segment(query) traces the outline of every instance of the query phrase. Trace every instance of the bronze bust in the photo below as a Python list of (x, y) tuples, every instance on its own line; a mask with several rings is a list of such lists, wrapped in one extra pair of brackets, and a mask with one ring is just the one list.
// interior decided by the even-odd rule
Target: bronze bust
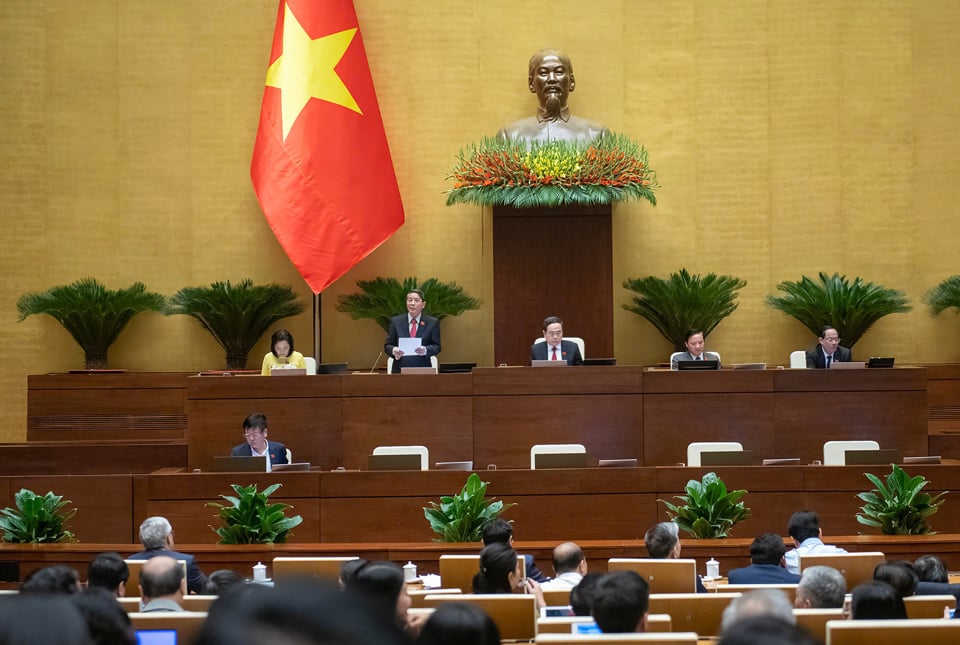
[(529, 62), (528, 82), (530, 91), (537, 95), (539, 103), (537, 115), (508, 124), (497, 133), (497, 138), (543, 142), (554, 140), (579, 141), (591, 141), (609, 131), (602, 125), (571, 115), (567, 103), (568, 94), (575, 90), (575, 81), (571, 61), (567, 55), (555, 49), (545, 49), (534, 53)]

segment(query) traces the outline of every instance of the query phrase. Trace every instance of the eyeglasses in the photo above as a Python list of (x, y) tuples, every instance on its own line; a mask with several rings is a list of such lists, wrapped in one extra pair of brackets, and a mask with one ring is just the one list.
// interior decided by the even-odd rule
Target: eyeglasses
[(838, 337), (836, 338), (826, 337), (823, 340), (830, 343), (838, 343), (842, 340)]
[(244, 431), (241, 435), (248, 438), (262, 435), (262, 432), (258, 430), (253, 430), (249, 431)]

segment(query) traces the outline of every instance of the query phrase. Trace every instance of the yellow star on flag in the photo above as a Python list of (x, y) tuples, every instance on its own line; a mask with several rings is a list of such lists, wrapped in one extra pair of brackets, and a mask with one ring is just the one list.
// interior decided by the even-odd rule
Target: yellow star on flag
[(281, 89), (281, 112), (283, 136), (284, 140), (310, 98), (315, 98), (339, 105), (362, 114), (355, 100), (335, 69), (357, 32), (356, 28), (346, 30), (314, 39), (310, 38), (289, 7), (286, 4), (283, 31), (283, 53), (267, 70), (266, 85)]

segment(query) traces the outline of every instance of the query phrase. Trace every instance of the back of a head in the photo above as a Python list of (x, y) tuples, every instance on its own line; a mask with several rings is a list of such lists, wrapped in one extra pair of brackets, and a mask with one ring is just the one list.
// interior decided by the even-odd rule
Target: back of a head
[(759, 589), (745, 593), (734, 599), (723, 611), (721, 628), (723, 633), (742, 620), (749, 617), (764, 616), (771, 616), (790, 624), (796, 624), (796, 619), (793, 613), (793, 606), (785, 593), (778, 589)]
[(340, 568), (339, 579), (341, 586), (344, 588), (350, 584), (356, 574), (356, 572), (368, 563), (368, 561), (362, 558), (354, 558), (343, 563)]
[(816, 512), (807, 510), (794, 513), (789, 520), (787, 530), (788, 535), (799, 542), (802, 542), (807, 539), (813, 537), (818, 537), (820, 532), (819, 518)]
[(586, 574), (576, 586), (571, 589), (570, 596), (570, 604), (575, 616), (592, 616), (593, 599), (597, 584), (603, 578), (604, 574), (596, 572)]
[(166, 556), (157, 556), (147, 561), (140, 570), (139, 579), (142, 597), (151, 599), (169, 596), (181, 593), (184, 576), (183, 566), (178, 561)]
[(71, 594), (79, 592), (79, 573), (74, 569), (64, 565), (54, 565), (39, 569), (29, 574), (21, 586), (20, 591), (23, 594), (37, 593), (42, 594)]
[(495, 623), (484, 611), (477, 606), (465, 603), (452, 602), (443, 604), (433, 612), (421, 630), (417, 645), (500, 645), (500, 633)]
[(759, 535), (750, 546), (751, 563), (756, 564), (779, 565), (785, 553), (785, 549), (782, 537), (776, 534), (770, 533)]
[(339, 645), (401, 645), (407, 642), (393, 620), (370, 608), (367, 603), (359, 602), (349, 594), (340, 592), (336, 586), (329, 582), (301, 577), (278, 581), (273, 588), (257, 585), (245, 585), (228, 588), (211, 606), (195, 645), (300, 645), (304, 643), (335, 643)]
[(84, 620), (80, 612), (72, 601), (72, 596), (62, 595), (18, 594), (0, 596), (0, 645), (30, 645), (45, 644), (70, 645), (93, 645)]
[(358, 568), (350, 580), (345, 586), (345, 592), (364, 598), (375, 611), (380, 611), (385, 618), (393, 620), (397, 614), (397, 602), (404, 585), (404, 579), (403, 570), (393, 562), (385, 561), (372, 561)]
[(497, 518), (488, 522), (482, 529), (482, 542), (484, 546), (496, 543), (509, 543), (513, 535), (513, 528), (511, 523), (500, 518)]
[(117, 552), (104, 552), (96, 555), (92, 558), (88, 566), (87, 583), (87, 588), (101, 588), (116, 593), (120, 584), (129, 581), (129, 570), (127, 564)]
[(645, 545), (651, 558), (662, 559), (669, 557), (679, 540), (679, 526), (674, 522), (661, 522), (650, 528), (644, 536)]
[(554, 548), (553, 555), (553, 565), (555, 573), (558, 575), (562, 573), (577, 571), (584, 558), (582, 550), (578, 545), (572, 542), (565, 542)]
[(172, 531), (172, 527), (167, 519), (161, 516), (152, 516), (144, 520), (140, 527), (139, 532), (141, 542), (146, 550), (157, 549), (165, 547), (167, 538)]
[(919, 579), (911, 563), (903, 560), (888, 560), (876, 566), (873, 573), (873, 579), (885, 582), (892, 586), (902, 598), (914, 595)]
[(485, 594), (498, 593), (511, 593), (513, 589), (508, 575), (516, 571), (517, 563), (517, 552), (507, 544), (502, 542), (496, 542), (486, 546), (481, 550), (478, 573), (474, 577), (472, 586), (473, 593)]
[(203, 594), (208, 595), (219, 595), (229, 587), (244, 583), (244, 577), (232, 570), (226, 569), (221, 569), (213, 572), (209, 575), (206, 583), (203, 588)]
[(851, 618), (855, 620), (884, 619), (907, 619), (905, 606), (902, 598), (894, 587), (883, 581), (875, 580), (860, 584), (853, 589), (851, 605)]
[(787, 622), (775, 616), (766, 615), (747, 617), (736, 622), (729, 630), (725, 629), (720, 640), (720, 645), (818, 645), (818, 641), (804, 628), (798, 625)]
[(944, 583), (949, 583), (949, 577), (947, 568), (943, 560), (934, 555), (923, 555), (914, 562), (914, 569), (918, 576), (919, 580), (923, 582)]
[(643, 631), (642, 621), (648, 610), (649, 602), (649, 585), (640, 575), (633, 571), (616, 571), (603, 576), (597, 584), (593, 594), (593, 617), (603, 633), (628, 633)]
[(842, 608), (845, 599), (846, 589), (846, 580), (842, 573), (832, 567), (818, 565), (804, 569), (796, 592), (798, 599), (808, 599), (810, 608)]
[(71, 599), (83, 617), (92, 638), (97, 645), (136, 645), (137, 640), (128, 615), (116, 600), (116, 596), (108, 589), (100, 587), (93, 587), (72, 596)]

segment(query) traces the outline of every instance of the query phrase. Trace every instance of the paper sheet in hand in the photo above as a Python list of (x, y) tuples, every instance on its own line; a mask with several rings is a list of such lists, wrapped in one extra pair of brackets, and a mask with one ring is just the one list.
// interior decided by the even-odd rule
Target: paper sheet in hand
[(421, 338), (400, 337), (398, 346), (405, 355), (416, 355), (416, 349), (422, 346)]

